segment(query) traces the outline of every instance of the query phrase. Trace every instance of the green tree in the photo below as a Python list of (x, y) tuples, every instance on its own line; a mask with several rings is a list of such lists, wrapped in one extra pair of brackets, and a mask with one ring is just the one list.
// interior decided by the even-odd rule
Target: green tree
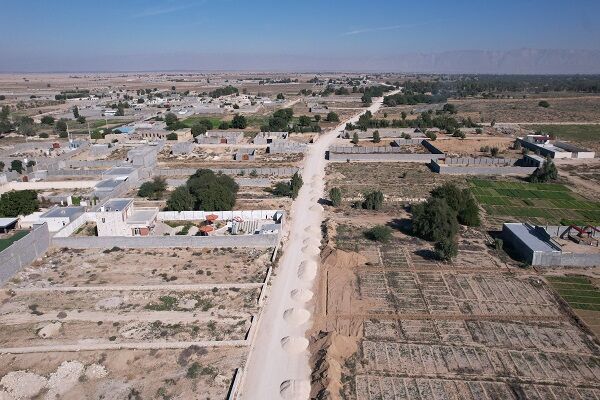
[(229, 129), (229, 123), (226, 121), (221, 121), (218, 127), (218, 129), (222, 130), (226, 130)]
[(375, 130), (373, 133), (373, 141), (374, 143), (378, 143), (381, 142), (380, 134), (378, 130)]
[(185, 184), (176, 188), (172, 193), (167, 201), (167, 206), (168, 210), (175, 211), (188, 211), (194, 209), (194, 204), (195, 200)]
[(298, 195), (299, 191), (301, 188), (303, 184), (303, 180), (301, 176), (300, 176), (298, 172), (296, 172), (292, 177), (290, 182), (291, 196), (294, 200)]
[(41, 123), (45, 125), (53, 125), (55, 122), (55, 118), (51, 117), (53, 116), (46, 115), (41, 118)]
[(283, 93), (279, 93), (276, 98), (278, 99), (276, 100), (283, 100), (285, 99), (285, 95), (284, 97)]
[(538, 106), (541, 107), (546, 108), (550, 107), (550, 106), (549, 102), (545, 100), (541, 100), (540, 102), (539, 100)]
[(542, 183), (556, 180), (558, 177), (558, 172), (556, 167), (554, 163), (550, 157), (547, 157), (543, 165), (539, 167), (533, 172), (529, 178), (530, 182), (535, 183)]
[(497, 147), (493, 147), (490, 149), (490, 153), (493, 157), (497, 157), (499, 153), (499, 148)]
[(211, 120), (207, 118), (202, 118), (194, 123), (194, 124), (191, 128), (191, 132), (194, 137), (204, 134), (209, 130), (213, 129), (213, 125)]
[(445, 199), (432, 197), (425, 202), (412, 206), (412, 228), (414, 233), (425, 240), (438, 241), (444, 238), (454, 237), (458, 231), (458, 225), (456, 212), (449, 206)]
[(401, 114), (401, 118), (403, 121), (406, 120), (407, 117), (407, 113), (404, 111), (402, 111)]
[(0, 161), (0, 172), (3, 172), (5, 167), (5, 163), (2, 161)]
[(61, 132), (67, 132), (67, 122), (63, 119), (59, 119), (61, 120), (56, 121), (55, 126), (55, 130), (60, 133)]
[(167, 127), (169, 127), (174, 124), (178, 121), (178, 117), (173, 113), (171, 112), (169, 112), (165, 114), (164, 119), (165, 124), (166, 122)]
[(166, 137), (167, 140), (174, 141), (178, 140), (178, 136), (177, 133), (173, 132), (170, 132)]
[(73, 112), (74, 118), (77, 119), (80, 117), (79, 110), (77, 106), (74, 106), (72, 110)]
[(341, 205), (342, 201), (342, 192), (340, 188), (335, 187), (330, 190), (329, 195), (331, 202), (334, 207), (338, 207)]
[(434, 247), (436, 256), (441, 260), (445, 261), (449, 261), (454, 258), (458, 255), (458, 243), (454, 238), (450, 238), (444, 237), (435, 243)]
[(389, 227), (382, 225), (378, 225), (371, 228), (365, 232), (365, 236), (370, 240), (381, 242), (388, 242), (392, 237), (392, 231)]
[(154, 177), (152, 181), (142, 183), (138, 191), (138, 196), (142, 197), (151, 198), (160, 198), (166, 189), (167, 185), (165, 179), (161, 177)]
[(331, 122), (339, 122), (340, 120), (338, 114), (332, 111), (328, 113), (326, 117), (326, 121)]
[(320, 122), (321, 118), (321, 115), (317, 114), (313, 116), (315, 117), (314, 118), (315, 122), (318, 122), (316, 123)]
[(351, 142), (352, 143), (356, 145), (358, 144), (359, 140), (358, 133), (356, 132), (354, 132), (353, 135)]
[[(192, 197), (193, 209), (198, 210), (205, 210), (222, 211), (231, 210), (235, 204), (237, 194), (239, 187), (231, 177), (223, 174), (215, 174), (212, 170), (202, 169), (198, 169), (187, 181), (185, 187)], [(176, 195), (181, 197), (181, 194)]]
[(23, 164), (21, 160), (12, 160), (10, 170), (18, 172), (19, 174), (22, 173), (23, 169)]
[(77, 122), (81, 124), (87, 123), (86, 122), (86, 117), (82, 116), (80, 116), (77, 118)]
[(301, 126), (309, 126), (311, 122), (311, 118), (309, 116), (303, 115), (299, 117), (298, 124)]
[(242, 115), (236, 114), (233, 118), (231, 126), (236, 129), (245, 129), (247, 126), (247, 121), (246, 117)]
[(362, 204), (362, 208), (370, 210), (380, 210), (383, 205), (384, 201), (384, 194), (380, 191), (373, 191), (365, 194), (364, 199)]
[(437, 136), (435, 132), (431, 131), (426, 131), (424, 135), (432, 141), (435, 141), (437, 138)]
[(0, 197), (0, 217), (16, 217), (20, 215), (28, 215), (38, 210), (39, 208), (39, 202), (37, 197), (37, 193), (33, 190), (24, 190), (20, 191), (12, 191), (4, 193)]

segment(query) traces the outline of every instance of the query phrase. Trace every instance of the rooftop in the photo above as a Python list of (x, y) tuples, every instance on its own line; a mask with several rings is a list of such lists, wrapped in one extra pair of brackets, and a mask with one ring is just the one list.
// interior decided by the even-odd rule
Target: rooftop
[(129, 205), (133, 203), (133, 199), (131, 198), (116, 198), (108, 201), (103, 207), (104, 211), (111, 212), (117, 211), (121, 211), (128, 207)]
[(128, 217), (126, 222), (129, 224), (146, 224), (153, 221), (158, 212), (158, 208), (136, 208), (130, 216)]
[(129, 167), (113, 167), (104, 173), (104, 175), (128, 175), (135, 171), (135, 168)]
[(554, 244), (550, 239), (549, 235), (542, 229), (537, 229), (531, 225), (520, 223), (506, 223), (503, 225), (522, 241), (523, 241), (528, 248), (535, 252), (557, 252), (561, 251), (561, 248)]
[(5, 228), (15, 223), (18, 219), (19, 218), (0, 218), (0, 228)]
[(81, 206), (69, 206), (65, 207), (55, 207), (42, 214), (39, 218), (55, 218), (66, 217), (70, 218), (85, 211), (85, 207)]

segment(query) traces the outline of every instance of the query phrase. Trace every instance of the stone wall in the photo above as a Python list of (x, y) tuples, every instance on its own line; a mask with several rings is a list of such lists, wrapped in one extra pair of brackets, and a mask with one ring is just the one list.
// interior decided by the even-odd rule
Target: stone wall
[[(220, 172), (229, 175), (242, 175), (249, 176), (256, 171), (256, 175), (265, 176), (290, 176), (300, 170), (295, 167), (283, 167), (281, 168), (225, 168), (221, 169), (209, 168), (215, 172)], [(188, 177), (195, 173), (198, 168), (187, 168), (171, 169), (161, 168), (155, 170), (155, 175), (167, 177), (173, 176), (182, 177)]]
[(11, 245), (0, 253), (0, 285), (11, 279), (14, 274), (22, 268), (31, 264), (36, 259), (42, 256), (47, 250), (50, 244), (50, 236), (47, 224), (36, 225), (31, 232)]
[(279, 240), (279, 234), (257, 234), (253, 235), (206, 236), (154, 236), (140, 237), (54, 237), (51, 242), (52, 246), (59, 247), (65, 247), (82, 249), (122, 247), (123, 248), (192, 248), (257, 247), (262, 248), (275, 247)]
[(443, 158), (444, 154), (415, 154), (395, 153), (363, 154), (349, 154), (329, 153), (329, 161), (334, 162), (359, 161), (372, 162), (411, 162), (428, 163), (435, 159)]

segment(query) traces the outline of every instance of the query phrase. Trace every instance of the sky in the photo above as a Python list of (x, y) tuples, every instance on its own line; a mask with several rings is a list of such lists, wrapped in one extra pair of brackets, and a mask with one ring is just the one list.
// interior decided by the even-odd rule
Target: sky
[(2, 0), (2, 14), (0, 26), (0, 72), (167, 70), (284, 70), (323, 69), (350, 70), (368, 67), (394, 70), (394, 60), (417, 53), (426, 55), (467, 50), (504, 52), (520, 49), (582, 50), (584, 54), (600, 52), (600, 25), (594, 21), (600, 13), (600, 0), (427, 0), (412, 1), (398, 0), (302, 0), (105, 0), (101, 1), (53, 0)]

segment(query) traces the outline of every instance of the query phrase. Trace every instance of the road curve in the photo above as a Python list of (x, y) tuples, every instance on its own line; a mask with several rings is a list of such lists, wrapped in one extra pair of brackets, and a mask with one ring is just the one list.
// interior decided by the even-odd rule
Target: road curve
[(256, 333), (251, 343), (247, 364), (245, 368), (238, 399), (250, 400), (279, 399), (283, 396), (287, 398), (308, 398), (310, 387), (309, 351), (306, 349), (307, 341), (302, 339), (311, 324), (312, 307), (299, 297), (297, 293), (309, 293), (313, 286), (314, 274), (306, 272), (306, 266), (319, 261), (319, 241), (321, 237), (320, 227), (323, 217), (323, 209), (317, 202), (323, 194), (326, 162), (325, 152), (344, 128), (347, 122), (356, 123), (361, 115), (368, 110), (374, 114), (381, 106), (384, 98), (376, 98), (370, 107), (361, 111), (318, 138), (316, 142), (310, 146), (305, 158), (302, 176), (304, 184), (293, 204), (288, 222), (289, 234), (278, 269), (268, 296), (267, 303), (259, 317)]

